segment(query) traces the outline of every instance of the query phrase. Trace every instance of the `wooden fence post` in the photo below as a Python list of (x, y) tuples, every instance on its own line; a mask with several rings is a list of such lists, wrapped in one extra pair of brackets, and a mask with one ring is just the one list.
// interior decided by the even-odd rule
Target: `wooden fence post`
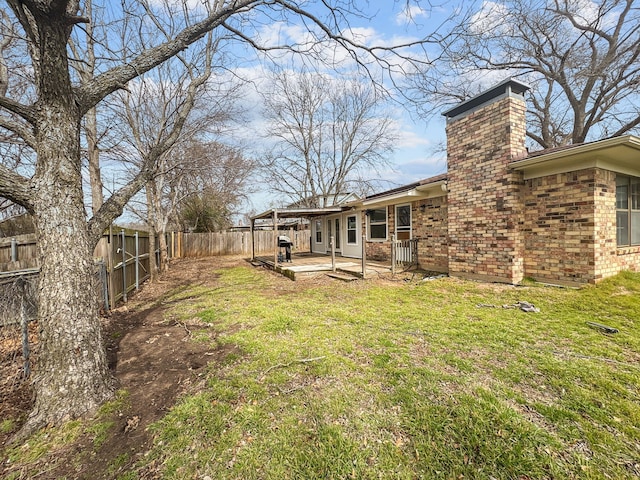
[(107, 267), (108, 277), (109, 299), (109, 304), (111, 309), (115, 308), (115, 299), (114, 272), (113, 243), (113, 237), (112, 224), (109, 227), (108, 241), (107, 250)]
[(255, 231), (255, 219), (251, 219), (250, 225), (250, 229), (251, 239), (250, 237), (251, 245), (251, 257), (252, 261), (255, 261), (255, 243), (254, 239)]
[(126, 269), (126, 240), (125, 231), (124, 229), (121, 230), (122, 262), (122, 266), (123, 288), (123, 302), (127, 303), (127, 292)]
[(139, 233), (136, 231), (134, 236), (135, 240), (135, 286), (136, 292), (139, 288)]

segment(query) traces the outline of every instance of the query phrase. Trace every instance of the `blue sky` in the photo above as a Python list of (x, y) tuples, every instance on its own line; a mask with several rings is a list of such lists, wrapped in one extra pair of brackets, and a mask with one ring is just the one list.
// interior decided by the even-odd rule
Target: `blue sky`
[[(390, 159), (392, 169), (383, 173), (383, 177), (391, 181), (396, 185), (401, 185), (442, 173), (446, 170), (446, 156), (442, 149), (445, 139), (445, 121), (438, 111), (428, 121), (418, 118), (403, 109), (400, 104), (389, 106), (389, 111), (395, 120), (398, 139), (396, 150)], [(372, 19), (360, 18), (350, 19), (350, 30), (348, 34), (369, 45), (379, 45), (390, 46), (416, 41), (433, 32), (438, 26), (452, 12), (453, 4), (449, 4), (450, 10), (435, 8), (428, 11), (414, 6), (407, 16), (406, 2), (387, 0), (371, 1), (366, 11), (367, 15), (374, 15)], [(306, 34), (306, 30), (297, 24), (293, 22), (272, 24), (258, 33), (263, 41), (277, 43), (284, 39), (292, 41), (300, 41)], [(269, 195), (264, 191), (252, 195), (252, 204), (245, 208), (259, 212), (278, 204), (281, 199)], [(261, 88), (269, 88), (264, 82), (264, 75), (259, 66), (248, 64), (244, 64), (239, 75), (245, 78), (250, 77)], [(256, 135), (262, 128), (260, 116), (257, 112), (249, 115), (252, 120), (246, 126), (246, 138), (249, 143), (256, 143)], [(252, 105), (260, 105), (259, 95), (254, 96), (249, 94), (244, 98), (249, 111)], [(341, 58), (339, 52), (332, 52), (332, 58)], [(285, 57), (281, 61), (295, 63), (296, 61)], [(345, 64), (348, 69), (350, 59), (345, 55)], [(360, 2), (359, 7), (364, 9), (367, 2)]]

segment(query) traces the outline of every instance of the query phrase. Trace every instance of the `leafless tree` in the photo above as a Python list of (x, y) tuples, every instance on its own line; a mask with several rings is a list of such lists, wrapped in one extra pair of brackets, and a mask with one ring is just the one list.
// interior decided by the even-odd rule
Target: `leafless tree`
[[(209, 32), (202, 49), (192, 52), (182, 53), (158, 67), (152, 76), (143, 76), (128, 89), (117, 94), (119, 101), (114, 103), (114, 116), (122, 119), (118, 127), (125, 144), (130, 143), (131, 155), (123, 155), (127, 166), (135, 172), (146, 163), (156, 164), (156, 173), (145, 184), (146, 201), (143, 210), (130, 203), (131, 210), (144, 220), (149, 230), (150, 251), (156, 251), (155, 239), (158, 238), (160, 257), (157, 266), (155, 254), (150, 257), (151, 280), (155, 281), (158, 267), (165, 270), (168, 265), (165, 234), (169, 219), (174, 216), (179, 202), (179, 189), (185, 178), (193, 174), (194, 169), (187, 158), (179, 154), (180, 145), (190, 141), (194, 136), (210, 133), (228, 119), (232, 111), (231, 104), (236, 85), (209, 84), (213, 69), (212, 65), (219, 41)], [(176, 62), (183, 67), (177, 68)]]
[(244, 155), (240, 149), (216, 142), (192, 142), (184, 147), (183, 154), (191, 165), (190, 171), (176, 189), (180, 200), (176, 214), (176, 221), (184, 231), (217, 231), (225, 229), (232, 225), (234, 215), (240, 213), (236, 210), (252, 191), (250, 180), (256, 169), (256, 162), (251, 158)]
[(274, 74), (272, 91), (264, 95), (266, 116), (269, 121), (268, 136), (276, 140), (272, 151), (264, 157), (262, 167), (266, 184), (275, 191), (302, 205), (310, 207), (322, 207), (334, 195), (348, 193), (375, 179), (381, 168), (388, 165), (388, 155), (393, 149), (395, 134), (392, 121), (383, 107), (383, 100), (371, 86), (351, 79), (338, 79), (305, 71), (300, 73), (285, 72)]
[[(374, 60), (391, 66), (395, 52), (397, 63), (408, 61), (408, 44), (399, 50), (362, 45), (349, 34), (348, 18), (366, 15), (354, 0), (346, 0), (335, 3), (292, 0), (211, 0), (198, 9), (185, 2), (134, 1), (110, 2), (111, 28), (116, 29), (107, 38), (124, 38), (123, 44), (100, 50), (92, 77), (76, 83), (70, 64), (69, 41), (74, 30), (85, 29), (92, 20), (82, 15), (81, 0), (6, 0), (7, 8), (1, 9), (15, 27), (22, 55), (10, 58), (8, 87), (0, 99), (0, 128), (18, 137), (35, 152), (35, 167), (29, 172), (12, 170), (3, 163), (0, 167), (0, 196), (24, 207), (33, 215), (38, 239), (38, 255), (41, 260), (39, 283), (40, 301), (38, 319), (40, 331), (40, 354), (33, 378), (35, 397), (34, 408), (18, 436), (23, 436), (44, 425), (56, 424), (91, 412), (112, 395), (113, 387), (106, 360), (93, 284), (93, 249), (105, 229), (121, 214), (124, 204), (156, 174), (158, 156), (149, 155), (130, 181), (106, 198), (100, 208), (88, 219), (82, 180), (81, 123), (86, 113), (116, 91), (124, 89), (130, 81), (148, 72), (203, 39), (211, 31), (224, 31), (251, 48), (269, 52), (288, 50), (304, 55), (325, 55), (327, 43), (344, 50), (374, 78)], [(267, 43), (260, 33), (262, 27), (277, 22), (290, 22), (292, 17), (299, 18), (309, 31), (303, 43), (297, 45), (289, 40)], [(146, 36), (144, 45), (135, 40), (141, 35)], [(418, 48), (425, 39), (412, 43)]]
[[(95, 20), (92, 0), (85, 0), (83, 11), (79, 14), (89, 20), (81, 32), (74, 32), (84, 36), (80, 41), (74, 41), (73, 35), (69, 39), (69, 46), (73, 56), (70, 63), (77, 73), (81, 84), (89, 83), (95, 75), (96, 61), (96, 46), (97, 40), (94, 28)], [(100, 160), (99, 133), (97, 107), (93, 105), (84, 116), (84, 131), (86, 142), (86, 152), (92, 203), (91, 201), (92, 212), (96, 213), (104, 202), (103, 185), (100, 169)], [(84, 52), (80, 50), (84, 47)]]
[(542, 148), (637, 132), (640, 121), (639, 85), (640, 79), (640, 9), (634, 0), (600, 0), (592, 2), (573, 0), (505, 0), (479, 3), (459, 17), (463, 19), (451, 26), (451, 30), (456, 32), (436, 68), (431, 68), (414, 77), (417, 94), (427, 101), (431, 112), (435, 106), (463, 100), (487, 87), (488, 83), (516, 75), (533, 86), (530, 101), (528, 137)]

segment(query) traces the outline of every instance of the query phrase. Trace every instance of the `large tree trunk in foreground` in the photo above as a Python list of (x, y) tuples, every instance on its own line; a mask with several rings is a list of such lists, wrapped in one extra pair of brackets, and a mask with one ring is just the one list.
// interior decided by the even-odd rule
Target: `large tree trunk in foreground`
[(34, 195), (33, 208), (38, 240), (38, 252), (40, 264), (39, 307), (40, 347), (33, 383), (35, 392), (35, 406), (19, 436), (23, 436), (40, 427), (80, 416), (94, 410), (112, 394), (112, 387), (101, 332), (96, 289), (88, 287), (95, 284), (92, 251), (94, 246), (90, 244), (83, 198), (80, 151), (80, 113), (71, 88), (65, 52), (68, 25), (63, 21), (43, 23), (40, 30), (42, 79), (39, 85), (39, 101), (37, 105), (37, 144), (38, 164), (32, 181)]
[[(40, 179), (36, 218), (40, 264), (40, 307), (39, 311), (40, 349), (33, 382), (36, 395), (35, 406), (28, 420), (24, 433), (48, 424), (58, 424), (62, 421), (80, 416), (94, 410), (111, 395), (112, 389), (101, 332), (96, 289), (87, 287), (95, 283), (94, 267), (86, 227), (81, 191), (78, 187), (71, 189), (63, 175), (57, 171)], [(72, 164), (68, 158), (60, 158), (60, 164)], [(66, 195), (59, 195), (61, 191), (70, 192)]]

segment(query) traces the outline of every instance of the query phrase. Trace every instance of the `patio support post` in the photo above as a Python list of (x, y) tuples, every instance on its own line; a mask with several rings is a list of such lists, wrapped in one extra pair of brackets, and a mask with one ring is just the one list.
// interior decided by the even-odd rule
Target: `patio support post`
[(251, 247), (251, 257), (252, 261), (255, 261), (255, 248), (254, 235), (255, 223), (255, 219), (251, 219), (250, 226)]
[(332, 271), (336, 273), (335, 253), (335, 240), (334, 236), (331, 236), (330, 239), (331, 258), (332, 262)]
[(362, 278), (365, 279), (366, 277), (366, 235), (362, 234), (362, 252), (361, 256), (362, 266)]
[(275, 246), (274, 255), (274, 268), (277, 267), (278, 263), (278, 229), (277, 231), (278, 216), (277, 209), (273, 209), (273, 220), (274, 242)]
[(392, 274), (395, 275), (396, 271), (396, 247), (397, 247), (395, 239), (395, 234), (391, 234), (391, 262)]

